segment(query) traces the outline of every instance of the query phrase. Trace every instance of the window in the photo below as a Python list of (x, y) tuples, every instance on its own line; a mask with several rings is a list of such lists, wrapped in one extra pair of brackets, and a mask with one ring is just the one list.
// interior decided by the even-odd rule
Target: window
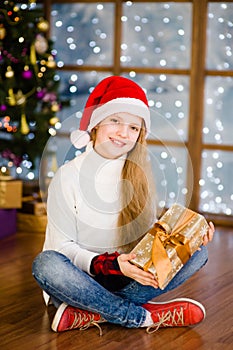
[(215, 221), (226, 223), (233, 220), (233, 187), (231, 183), (233, 176), (233, 55), (232, 51), (233, 21), (233, 1), (209, 1), (205, 0), (181, 1), (107, 1), (97, 2), (93, 1), (51, 0), (45, 2), (47, 16), (50, 22), (50, 36), (54, 42), (55, 51), (58, 68), (57, 77), (61, 83), (61, 92), (71, 100), (71, 107), (60, 112), (60, 117), (63, 122), (61, 131), (47, 144), (57, 155), (59, 165), (74, 155), (75, 151), (70, 145), (68, 135), (71, 130), (78, 126), (84, 104), (93, 87), (106, 76), (114, 74), (126, 76), (134, 80), (145, 88), (151, 108), (152, 116), (152, 129), (148, 142), (156, 180), (159, 208), (166, 207), (177, 201), (195, 210), (203, 212), (208, 216), (215, 215)]

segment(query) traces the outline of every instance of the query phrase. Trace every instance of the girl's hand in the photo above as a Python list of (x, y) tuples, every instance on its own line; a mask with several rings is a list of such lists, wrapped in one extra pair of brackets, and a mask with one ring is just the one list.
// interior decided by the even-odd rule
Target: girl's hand
[(214, 235), (215, 229), (214, 225), (211, 221), (209, 224), (209, 229), (207, 233), (206, 234), (205, 236), (204, 234), (203, 241), (203, 245), (205, 246), (210, 242), (212, 241)]
[(117, 258), (119, 266), (121, 271), (125, 276), (129, 277), (142, 284), (142, 285), (146, 285), (151, 286), (155, 288), (158, 288), (158, 284), (153, 274), (149, 272), (144, 271), (138, 267), (130, 263), (129, 260), (130, 260), (136, 257), (136, 254), (132, 253), (128, 253), (130, 254), (122, 254)]

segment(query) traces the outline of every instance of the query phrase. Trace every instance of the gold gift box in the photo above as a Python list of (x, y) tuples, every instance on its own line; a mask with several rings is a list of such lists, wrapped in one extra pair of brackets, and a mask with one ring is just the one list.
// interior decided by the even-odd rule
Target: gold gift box
[(208, 224), (205, 218), (201, 215), (179, 204), (173, 204), (166, 212), (154, 225), (136, 246), (132, 251), (137, 255), (136, 258), (131, 260), (131, 262), (146, 271), (153, 273), (158, 282), (160, 289), (164, 289), (194, 253), (202, 244), (204, 236), (208, 230)]
[(20, 180), (9, 180), (3, 181), (5, 180), (1, 181), (0, 182), (0, 208), (3, 209), (14, 209), (21, 208), (22, 204), (22, 181)]

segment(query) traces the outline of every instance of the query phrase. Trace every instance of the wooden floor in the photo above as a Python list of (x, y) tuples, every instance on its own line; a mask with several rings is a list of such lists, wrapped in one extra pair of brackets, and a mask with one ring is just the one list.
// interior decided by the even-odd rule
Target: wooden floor
[(233, 349), (233, 233), (233, 229), (217, 228), (214, 241), (209, 246), (209, 261), (206, 266), (182, 286), (175, 291), (160, 298), (160, 300), (183, 296), (194, 298), (200, 301), (206, 306), (207, 316), (204, 322), (194, 327), (161, 329), (157, 332), (149, 335), (142, 329), (128, 329), (109, 324), (103, 324), (103, 336), (99, 338), (98, 329), (94, 327), (84, 331), (72, 331), (58, 334), (51, 331), (50, 326), (54, 310), (51, 305), (47, 311), (43, 303), (40, 290), (31, 275), (31, 264), (34, 258), (41, 248), (43, 240), (43, 234), (19, 234), (0, 240), (0, 350), (33, 350), (37, 349), (44, 350), (76, 350), (80, 349), (91, 350), (101, 350), (105, 349), (114, 350), (134, 350), (138, 349), (149, 350), (155, 349), (164, 350), (180, 349), (195, 350), (199, 349), (206, 350), (222, 350)]

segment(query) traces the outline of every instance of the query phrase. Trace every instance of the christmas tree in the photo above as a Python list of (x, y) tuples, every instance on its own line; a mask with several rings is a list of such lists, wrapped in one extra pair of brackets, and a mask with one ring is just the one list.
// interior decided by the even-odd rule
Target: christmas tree
[(7, 0), (0, 3), (0, 169), (13, 167), (17, 167), (19, 174), (24, 167), (28, 169), (35, 167), (36, 160), (40, 158), (49, 136), (56, 134), (56, 128), (59, 127), (59, 120), (56, 114), (63, 104), (58, 95), (59, 79), (56, 79), (56, 68), (55, 55), (52, 49), (52, 43), (47, 37), (49, 24), (43, 16), (43, 7), (34, 0), (14, 2), (16, 1)]

